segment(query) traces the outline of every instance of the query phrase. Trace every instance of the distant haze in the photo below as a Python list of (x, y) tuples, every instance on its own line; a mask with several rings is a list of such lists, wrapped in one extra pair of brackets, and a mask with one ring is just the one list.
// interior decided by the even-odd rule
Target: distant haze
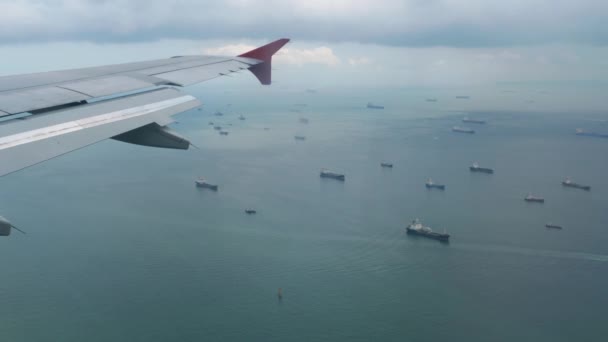
[(385, 87), (406, 86), (447, 86), (513, 84), (532, 84), (604, 87), (608, 81), (608, 2), (597, 0), (569, 1), (560, 0), (494, 1), (415, 0), (255, 1), (229, 1), (59, 0), (22, 0), (18, 1), (0, 1), (0, 51), (3, 57), (0, 73), (8, 74), (139, 60), (182, 54), (236, 54), (276, 38), (287, 37), (294, 39), (276, 59), (277, 79), (284, 84), (306, 87), (340, 86)]

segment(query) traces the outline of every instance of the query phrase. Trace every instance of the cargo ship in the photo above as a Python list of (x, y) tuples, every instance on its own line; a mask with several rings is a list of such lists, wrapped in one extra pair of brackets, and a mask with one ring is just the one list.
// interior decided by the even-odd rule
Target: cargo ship
[(450, 235), (446, 233), (441, 233), (433, 232), (431, 228), (426, 226), (422, 225), (418, 219), (414, 219), (411, 224), (406, 227), (407, 234), (421, 236), (441, 241), (442, 242), (449, 242)]
[(473, 172), (478, 172), (492, 174), (494, 173), (494, 170), (490, 168), (484, 168), (479, 166), (477, 162), (476, 162), (471, 166), (470, 167), (470, 171)]
[(562, 183), (563, 186), (568, 187), (580, 189), (587, 191), (590, 191), (591, 187), (589, 186), (579, 184), (571, 181), (570, 178), (566, 178)]
[(425, 184), (425, 187), (428, 189), (434, 189), (445, 190), (445, 188), (446, 186), (442, 184), (438, 184), (434, 183), (432, 179), (430, 177)]
[(197, 187), (209, 189), (213, 191), (217, 191), (218, 189), (218, 185), (215, 185), (207, 182), (204, 178), (200, 177), (195, 182), (195, 183)]
[(340, 174), (326, 169), (322, 169), (320, 173), (320, 177), (323, 178), (329, 178), (338, 180), (343, 181), (345, 181), (345, 176), (344, 174)]
[(472, 129), (464, 127), (455, 126), (451, 128), (453, 132), (462, 133), (473, 134), (476, 132)]
[(386, 162), (382, 162), (380, 163), (381, 167), (386, 168), (393, 168), (393, 164), (391, 163)]
[(524, 199), (526, 202), (530, 202), (543, 203), (545, 202), (544, 198), (540, 197), (533, 196), (532, 194), (528, 194)]
[(374, 103), (369, 102), (368, 104), (367, 102), (367, 108), (370, 109), (384, 109), (384, 106), (378, 105), (372, 104)]
[(578, 130), (577, 128), (575, 134), (581, 136), (597, 137), (602, 138), (608, 138), (608, 134), (605, 134), (593, 132), (587, 132), (582, 129), (579, 128)]
[(469, 119), (471, 118), (465, 117), (462, 120), (463, 123), (481, 124), (483, 124), (487, 123), (483, 120)]
[(563, 229), (563, 227), (561, 226), (549, 223), (545, 224), (546, 229), (547, 228), (558, 229)]

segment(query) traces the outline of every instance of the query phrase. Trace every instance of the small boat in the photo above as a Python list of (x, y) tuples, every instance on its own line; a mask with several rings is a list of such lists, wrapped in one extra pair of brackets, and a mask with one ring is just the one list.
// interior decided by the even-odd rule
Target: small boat
[(222, 127), (218, 125), (219, 126), (214, 126), (214, 129), (219, 131), (220, 129), (221, 131)]
[(306, 118), (300, 118), (299, 121), (300, 123), (307, 124), (309, 123), (309, 120)]
[(429, 102), (437, 102), (437, 99), (435, 98), (427, 98), (426, 101)]
[(203, 177), (199, 177), (195, 182), (195, 183), (197, 187), (209, 189), (213, 191), (217, 191), (218, 189), (218, 185), (215, 185), (207, 182)]
[(306, 137), (304, 136), (297, 135), (293, 137), (295, 138), (293, 139), (302, 141), (306, 140)]
[(217, 111), (213, 114), (216, 116), (223, 116), (224, 115), (221, 111)]
[(252, 214), (256, 214), (257, 212), (256, 210), (252, 209), (247, 209), (246, 208), (245, 213), (250, 215)]
[(220, 131), (219, 134), (222, 135), (227, 135), (230, 133), (227, 131)]
[(433, 188), (441, 190), (445, 190), (445, 185), (439, 184), (435, 184), (431, 178), (429, 178), (425, 184), (426, 188), (429, 189), (433, 189)]
[(282, 290), (282, 288), (278, 288), (277, 295), (278, 299), (281, 300), (282, 300), (283, 295)]
[(209, 122), (209, 125), (214, 125), (214, 123), (213, 122)]
[(340, 174), (326, 169), (322, 169), (320, 173), (320, 177), (323, 178), (329, 178), (338, 180), (343, 181), (345, 181), (345, 176), (344, 174)]
[(531, 194), (529, 194), (523, 199), (527, 202), (545, 203), (543, 202), (545, 202), (544, 198), (540, 197), (536, 197)]
[(246, 118), (242, 115), (240, 115), (239, 118), (239, 120), (246, 120)]
[(561, 226), (549, 223), (545, 224), (546, 229), (547, 228), (558, 229), (563, 229), (563, 227)]
[(391, 163), (386, 162), (382, 162), (380, 163), (381, 167), (386, 168), (393, 168), (393, 164)]

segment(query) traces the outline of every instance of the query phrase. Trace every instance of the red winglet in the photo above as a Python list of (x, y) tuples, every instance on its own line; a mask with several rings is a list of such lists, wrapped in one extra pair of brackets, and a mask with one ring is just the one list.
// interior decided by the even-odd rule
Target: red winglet
[(271, 84), (271, 66), (272, 56), (280, 49), (291, 40), (283, 38), (270, 43), (245, 53), (238, 56), (239, 57), (246, 57), (251, 58), (258, 59), (264, 62), (250, 67), (249, 69), (258, 79), (263, 85), (267, 85)]

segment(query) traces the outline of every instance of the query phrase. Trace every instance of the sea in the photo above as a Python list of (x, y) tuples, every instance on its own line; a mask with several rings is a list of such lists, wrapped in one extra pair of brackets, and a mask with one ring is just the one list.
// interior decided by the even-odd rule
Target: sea
[[(185, 89), (202, 100), (204, 106), (179, 115), (170, 127), (195, 145), (188, 151), (150, 148), (108, 140), (0, 178), (0, 213), (26, 232), (0, 239), (0, 341), (538, 341), (601, 341), (608, 335), (608, 139), (575, 136), (575, 128), (608, 133), (608, 113), (550, 105), (560, 97), (557, 93), (499, 88), (303, 89), (277, 86), (234, 89), (208, 84)], [(405, 234), (405, 227), (416, 217), (436, 231), (450, 233), (450, 244)], [(321, 167), (346, 174), (346, 182), (319, 178)], [(591, 192), (561, 186), (565, 177), (592, 187)], [(198, 176), (220, 186), (217, 192), (194, 187)], [(469, 172), (473, 162), (496, 170), (492, 175)], [(447, 186), (445, 191), (427, 190), (424, 185), (428, 178)], [(453, 125), (475, 128), (475, 135), (450, 132)], [(546, 198), (544, 204), (524, 202), (527, 193)], [(486, 120), (485, 125), (463, 124), (462, 117)], [(365, 108), (368, 101), (385, 106), (384, 111)], [(548, 221), (563, 226), (562, 231), (544, 228)], [(219, 135), (212, 125), (221, 125), (230, 135)], [(394, 163), (393, 169), (380, 167), (382, 161)], [(258, 210), (256, 215), (245, 215), (246, 208)], [(306, 141), (294, 140), (294, 135), (305, 135)]]

